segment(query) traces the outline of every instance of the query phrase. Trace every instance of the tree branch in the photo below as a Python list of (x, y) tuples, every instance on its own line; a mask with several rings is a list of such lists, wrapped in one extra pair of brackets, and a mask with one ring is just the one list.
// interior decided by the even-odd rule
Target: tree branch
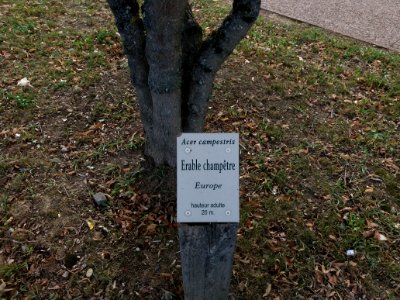
[(205, 116), (207, 111), (208, 101), (212, 91), (212, 86), (216, 73), (223, 63), (232, 52), (237, 44), (243, 39), (250, 28), (257, 18), (260, 10), (260, 0), (234, 0), (232, 10), (229, 16), (227, 16), (217, 31), (213, 32), (207, 40), (203, 44), (200, 54), (195, 63), (192, 73), (192, 78), (190, 88), (190, 94), (187, 106), (188, 113), (184, 127), (184, 131), (191, 132), (201, 132), (203, 129)]
[(192, 10), (189, 4), (186, 9), (186, 14), (184, 28), (182, 35), (182, 61), (183, 59), (182, 66), (182, 116), (186, 116), (188, 113), (187, 108), (187, 104), (189, 99), (190, 91), (190, 86), (192, 69), (201, 47), (203, 34), (201, 26), (197, 23), (193, 15)]
[(139, 6), (136, 0), (107, 0), (110, 7), (114, 15), (117, 28), (122, 38), (124, 49), (128, 59), (128, 63), (130, 70), (132, 83), (136, 89), (140, 109), (141, 117), (145, 132), (145, 136), (151, 135), (152, 129), (152, 113), (153, 109), (152, 104), (151, 95), (147, 81), (148, 77), (149, 69), (145, 55), (145, 36), (143, 22), (140, 17), (139, 12)]

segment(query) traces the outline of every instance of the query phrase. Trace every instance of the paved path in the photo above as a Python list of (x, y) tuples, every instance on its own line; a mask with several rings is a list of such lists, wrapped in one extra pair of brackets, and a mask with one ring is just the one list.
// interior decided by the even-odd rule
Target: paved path
[(262, 0), (262, 8), (271, 12), (294, 19), (328, 29), (335, 32), (390, 49), (400, 52), (400, 0)]

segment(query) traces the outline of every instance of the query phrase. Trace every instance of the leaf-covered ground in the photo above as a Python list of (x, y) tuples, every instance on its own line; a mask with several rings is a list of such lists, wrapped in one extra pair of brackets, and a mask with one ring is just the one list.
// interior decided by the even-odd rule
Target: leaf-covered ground
[[(0, 4), (0, 105), (0, 298), (35, 299), (109, 299), (170, 299), (183, 297), (179, 251), (175, 218), (175, 171), (164, 168), (151, 169), (142, 158), (143, 137), (134, 92), (129, 83), (127, 66), (109, 10), (103, 1), (3, 0)], [(302, 24), (271, 21), (261, 19), (226, 63), (216, 79), (206, 131), (239, 132), (241, 137), (241, 220), (234, 263), (231, 292), (234, 299), (399, 299), (400, 293), (400, 55), (371, 47)], [(228, 8), (223, 1), (195, 0), (194, 10), (206, 32), (210, 32), (222, 19)], [(99, 192), (106, 194), (110, 206), (101, 209), (94, 204), (93, 195)]]

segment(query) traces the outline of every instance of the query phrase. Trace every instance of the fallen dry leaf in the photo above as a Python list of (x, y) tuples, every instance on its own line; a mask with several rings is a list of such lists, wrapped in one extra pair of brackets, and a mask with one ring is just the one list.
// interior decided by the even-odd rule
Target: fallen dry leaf
[(379, 241), (386, 241), (389, 239), (384, 235), (382, 234), (377, 231), (376, 231), (374, 235), (374, 238)]
[(373, 222), (374, 221), (366, 220), (367, 224), (367, 227), (370, 228), (378, 228), (379, 225)]
[(334, 275), (332, 275), (328, 274), (328, 282), (333, 286), (335, 286), (337, 283), (337, 277)]
[(374, 188), (372, 187), (367, 187), (364, 192), (365, 193), (370, 193), (374, 192)]
[(268, 282), (265, 293), (264, 292), (263, 297), (267, 297), (270, 293), (272, 289), (272, 285), (269, 283)]
[(95, 226), (95, 222), (93, 220), (89, 219), (87, 219), (86, 222), (90, 230), (93, 230)]
[(366, 238), (370, 238), (370, 237), (374, 236), (374, 235), (376, 232), (376, 230), (370, 230), (363, 232), (363, 236)]
[(151, 224), (147, 226), (146, 231), (147, 234), (152, 235), (156, 233), (156, 229), (157, 225), (155, 224)]
[(2, 283), (0, 285), (0, 292), (3, 292), (4, 291), (6, 287), (6, 283), (2, 280), (1, 281)]

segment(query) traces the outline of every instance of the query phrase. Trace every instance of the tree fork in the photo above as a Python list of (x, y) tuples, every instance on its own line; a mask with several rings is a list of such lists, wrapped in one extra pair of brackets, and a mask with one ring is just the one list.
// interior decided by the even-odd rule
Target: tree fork
[(116, 24), (122, 39), (131, 74), (132, 83), (136, 89), (145, 136), (145, 154), (153, 159), (156, 164), (166, 163), (174, 167), (176, 163), (176, 138), (182, 131), (189, 132), (202, 132), (209, 100), (212, 90), (212, 86), (216, 73), (226, 59), (232, 52), (235, 47), (246, 34), (258, 16), (260, 5), (260, 0), (234, 0), (231, 13), (226, 17), (219, 29), (212, 33), (208, 39), (202, 42), (202, 32), (200, 27), (194, 19), (188, 0), (145, 0), (143, 8), (144, 14), (144, 21), (140, 18), (138, 1), (134, 0), (107, 0), (115, 18)]
[(208, 105), (208, 101), (212, 91), (212, 87), (215, 76), (222, 64), (233, 51), (236, 45), (243, 39), (250, 28), (257, 18), (260, 10), (260, 0), (234, 0), (232, 12), (227, 16), (218, 30), (212, 33), (210, 37), (204, 42), (198, 58), (195, 63), (192, 73), (189, 101), (188, 102), (188, 113), (183, 131), (190, 132), (202, 132), (204, 125), (204, 121)]

